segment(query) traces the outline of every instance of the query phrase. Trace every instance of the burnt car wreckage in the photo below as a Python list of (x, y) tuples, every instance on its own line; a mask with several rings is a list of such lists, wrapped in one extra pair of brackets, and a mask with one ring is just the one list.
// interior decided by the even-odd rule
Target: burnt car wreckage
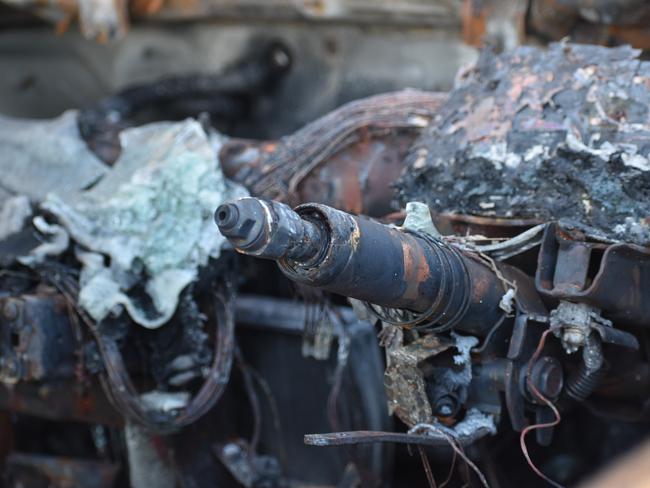
[[(543, 47), (517, 46), (521, 20), (546, 41), (572, 34), (579, 40), (613, 44), (645, 38), (620, 26), (639, 25), (648, 13), (639, 2), (582, 2), (464, 2), (461, 35), (467, 40), (496, 36), (501, 53), (487, 47), (457, 73), (451, 90), (404, 89), (400, 76), (379, 87), (351, 89), (350, 101), (333, 110), (309, 105), (310, 92), (302, 87), (320, 76), (295, 75), (301, 48), (271, 36), (256, 36), (216, 74), (178, 74), (129, 86), (50, 120), (0, 116), (0, 459), (5, 486), (128, 486), (363, 487), (386, 486), (624, 486), (624, 482), (647, 480), (647, 450), (602, 478), (598, 470), (650, 436), (650, 64), (637, 49), (556, 42)], [(128, 35), (128, 21), (178, 15), (160, 2), (108, 3), (93, 17), (91, 1), (56, 5), (11, 2), (65, 26), (77, 14), (85, 36), (102, 40)], [(353, 19), (372, 24), (382, 12), (340, 8), (315, 13), (310, 5), (278, 3), (276, 14), (298, 6), (331, 22)], [(185, 7), (199, 17), (212, 8), (236, 17), (236, 7), (216, 3)], [(293, 97), (310, 110), (281, 109)]]

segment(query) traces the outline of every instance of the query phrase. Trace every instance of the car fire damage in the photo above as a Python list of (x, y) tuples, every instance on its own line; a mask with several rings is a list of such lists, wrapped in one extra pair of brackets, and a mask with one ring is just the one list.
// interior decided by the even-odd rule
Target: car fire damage
[(4, 0), (0, 11), (0, 167), (0, 479), (5, 487), (163, 487), (330, 488), (381, 487), (643, 487), (650, 481), (650, 205), (650, 11), (645, 2), (633, 0), (296, 1), (174, 2), (163, 0), (39, 2)]

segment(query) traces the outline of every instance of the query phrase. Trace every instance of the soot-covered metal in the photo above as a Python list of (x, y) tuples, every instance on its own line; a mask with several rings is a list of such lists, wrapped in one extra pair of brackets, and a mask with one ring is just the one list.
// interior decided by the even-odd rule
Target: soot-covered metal
[[(48, 121), (0, 117), (0, 421), (0, 469), (5, 487), (208, 487), (293, 488), (414, 487), (621, 486), (621, 468), (601, 477), (598, 469), (650, 436), (650, 202), (650, 69), (634, 48), (555, 43), (545, 47), (516, 46), (534, 32), (552, 37), (583, 25), (627, 25), (647, 14), (629, 10), (640, 2), (564, 2), (565, 22), (550, 27), (552, 2), (466, 1), (460, 10), (450, 3), (401, 1), (363, 5), (353, 2), (276, 2), (275, 21), (296, 10), (313, 16), (277, 26), (239, 26), (237, 16), (218, 26), (229, 42), (212, 42), (216, 27), (208, 21), (196, 35), (207, 44), (190, 52), (207, 65), (219, 59), (220, 72), (180, 70), (178, 52), (161, 79), (128, 75), (126, 86)], [(190, 38), (190, 22), (167, 27), (181, 12), (165, 2), (117, 2), (90, 19), (91, 3), (82, 0), (65, 7), (66, 16), (78, 11), (85, 35), (103, 40), (126, 35), (127, 12), (133, 22), (126, 40), (96, 52), (117, 70), (143, 45), (143, 71), (162, 66), (174, 39), (150, 44), (152, 32)], [(489, 40), (501, 53), (487, 47), (446, 86), (427, 71), (433, 45), (449, 35), (454, 68), (474, 57), (473, 47), (458, 44), (463, 39)], [(236, 15), (240, 8), (209, 0), (182, 8)], [(364, 51), (366, 40), (387, 28), (390, 34), (373, 57)], [(51, 20), (60, 8), (16, 2)], [(265, 18), (252, 1), (242, 15)], [(644, 477), (632, 459), (628, 465), (635, 481)], [(139, 26), (136, 19), (152, 17), (160, 22)], [(120, 14), (120, 29), (109, 21), (111, 12)], [(22, 80), (20, 91), (39, 83)]]
[(650, 241), (650, 229), (647, 217), (650, 213), (650, 165), (648, 155), (650, 84), (650, 64), (639, 59), (639, 52), (629, 47), (610, 49), (594, 46), (557, 43), (544, 50), (524, 46), (499, 57), (485, 49), (476, 65), (460, 74), (455, 88), (437, 112), (435, 120), (411, 149), (405, 172), (399, 183), (399, 198), (402, 203), (412, 200), (424, 201), (437, 211), (501, 217), (565, 220), (588, 232), (607, 238), (645, 245)]

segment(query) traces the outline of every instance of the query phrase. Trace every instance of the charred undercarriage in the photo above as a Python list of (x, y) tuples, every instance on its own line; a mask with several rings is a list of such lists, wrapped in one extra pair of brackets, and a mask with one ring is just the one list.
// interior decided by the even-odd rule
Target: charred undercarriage
[(635, 50), (557, 43), (545, 48), (520, 47), (499, 56), (485, 49), (474, 65), (461, 71), (451, 92), (403, 90), (353, 101), (280, 139), (245, 138), (240, 128), (257, 106), (266, 104), (294, 67), (291, 49), (274, 39), (260, 42), (218, 76), (180, 76), (126, 89), (88, 108), (45, 121), (0, 118), (0, 242), (0, 439), (7, 486), (341, 486), (536, 486), (574, 484), (594, 474), (594, 468), (641, 441), (650, 431), (650, 223), (650, 65)]

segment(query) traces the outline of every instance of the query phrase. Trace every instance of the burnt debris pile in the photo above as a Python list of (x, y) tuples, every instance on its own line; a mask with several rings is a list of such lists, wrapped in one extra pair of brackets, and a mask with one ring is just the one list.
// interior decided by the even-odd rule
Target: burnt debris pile
[(403, 203), (412, 200), (424, 201), (438, 211), (513, 218), (535, 218), (541, 221), (564, 219), (586, 230), (608, 238), (643, 244), (650, 243), (650, 160), (650, 63), (639, 60), (639, 52), (629, 47), (608, 48), (555, 42), (546, 49), (522, 47), (498, 56), (488, 50), (483, 51), (476, 65), (460, 73), (455, 87), (438, 110), (435, 119), (411, 148), (406, 168), (399, 183), (399, 200)]

